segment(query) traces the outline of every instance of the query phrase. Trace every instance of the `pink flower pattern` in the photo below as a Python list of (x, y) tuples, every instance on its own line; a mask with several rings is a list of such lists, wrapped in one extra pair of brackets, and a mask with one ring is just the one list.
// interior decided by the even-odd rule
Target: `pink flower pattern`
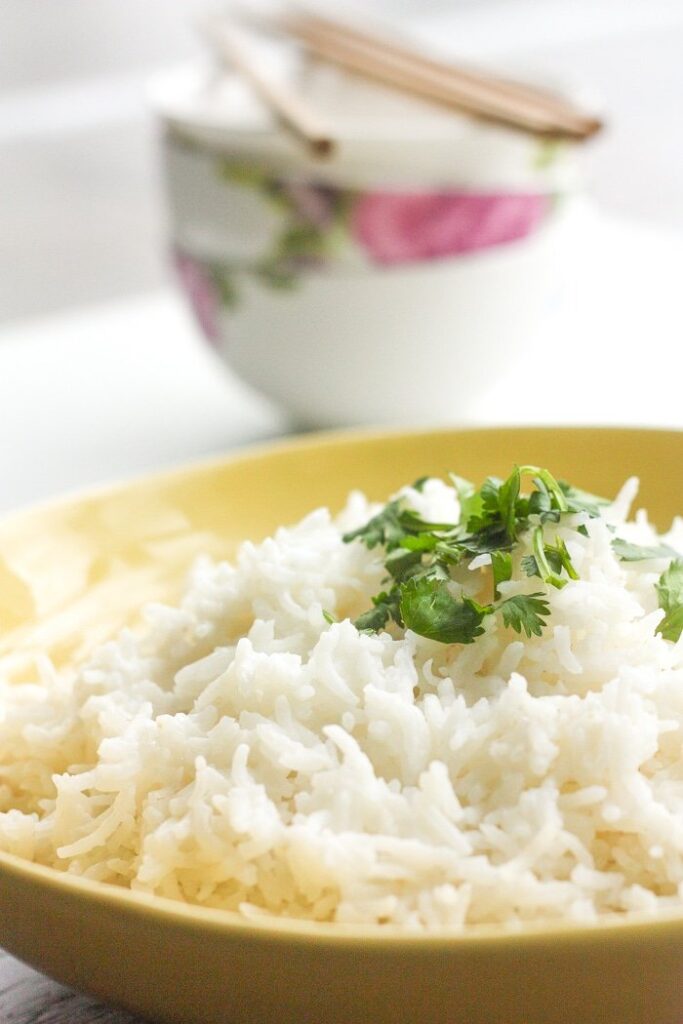
[(176, 250), (174, 254), (175, 267), (182, 286), (189, 299), (192, 309), (199, 324), (207, 339), (215, 345), (220, 339), (218, 317), (221, 306), (219, 291), (211, 274), (205, 265), (182, 251)]
[(219, 323), (221, 312), (238, 306), (242, 296), (242, 276), (250, 275), (267, 287), (290, 291), (309, 273), (321, 273), (350, 259), (355, 265), (359, 248), (371, 264), (387, 267), (415, 264), (481, 251), (523, 239), (535, 231), (550, 212), (554, 199), (553, 195), (507, 192), (481, 193), (450, 189), (435, 191), (345, 190), (325, 182), (273, 179), (262, 169), (247, 175), (240, 166), (240, 173), (230, 179), (257, 191), (280, 212), (280, 224), (269, 238), (263, 238), (264, 252), (249, 265), (224, 264), (178, 250), (173, 254), (176, 270), (203, 333), (212, 344), (219, 343), (224, 325)]
[(393, 265), (430, 260), (481, 250), (526, 237), (536, 228), (548, 210), (549, 200), (546, 195), (509, 193), (479, 194), (455, 191), (425, 192), (371, 192), (360, 195), (352, 210), (350, 227), (353, 236), (376, 264)]

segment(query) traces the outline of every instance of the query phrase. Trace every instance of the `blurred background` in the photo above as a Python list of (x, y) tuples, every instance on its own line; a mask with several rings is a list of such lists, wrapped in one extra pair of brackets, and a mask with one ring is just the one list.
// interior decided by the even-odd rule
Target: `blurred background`
[[(109, 0), (2, 0), (0, 19), (0, 322), (159, 289), (168, 279), (164, 218), (155, 127), (144, 100), (149, 74), (198, 56), (200, 49), (191, 19), (205, 5), (199, 0), (141, 0), (133, 4)], [(683, 228), (683, 134), (680, 111), (683, 88), (683, 2), (677, 0), (366, 0), (366, 5), (414, 27), (415, 31), (464, 57), (494, 64), (499, 55), (546, 70), (555, 78), (588, 87), (608, 113), (609, 130), (591, 145), (585, 169), (589, 192), (608, 211), (671, 228)]]
[[(564, 183), (530, 147), (520, 185), (520, 135), (497, 139), (450, 111), (436, 126), (448, 139), (438, 181), (416, 169), (425, 147), (414, 142), (435, 108), (393, 117), (404, 136), (400, 156), (386, 171), (365, 157), (363, 175), (345, 181), (334, 160), (283, 184), (280, 165), (239, 166), (188, 133), (164, 132), (150, 102), (149, 82), (185, 66), (201, 67), (209, 85), (218, 81), (196, 26), (206, 0), (2, 0), (0, 10), (0, 510), (87, 484), (150, 470), (310, 427), (372, 423), (623, 423), (683, 427), (678, 389), (683, 337), (680, 267), (683, 260), (683, 1), (677, 0), (350, 0), (360, 25), (374, 19), (435, 54), (563, 87), (605, 118), (606, 130), (576, 149), (579, 186)], [(235, 96), (259, 121), (258, 104), (243, 82)], [(315, 12), (339, 14), (340, 0), (309, 0)], [(327, 111), (336, 129), (343, 112), (332, 92)], [(406, 233), (416, 229), (424, 252), (406, 251)], [(523, 231), (516, 205), (519, 189), (528, 193)], [(398, 204), (386, 190), (397, 173), (403, 182)], [(372, 105), (361, 90), (354, 101), (361, 117)], [(482, 193), (462, 205), (461, 189)], [(463, 250), (459, 233), (466, 221), (470, 235)], [(211, 91), (198, 90), (197, 112)], [(218, 88), (212, 112), (224, 110)]]

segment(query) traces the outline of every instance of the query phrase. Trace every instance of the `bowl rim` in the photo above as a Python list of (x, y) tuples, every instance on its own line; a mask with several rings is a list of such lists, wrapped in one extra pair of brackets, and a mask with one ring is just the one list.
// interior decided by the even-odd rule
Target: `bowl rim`
[[(98, 905), (135, 917), (146, 917), (187, 930), (204, 930), (230, 937), (279, 944), (317, 945), (366, 950), (456, 950), (497, 949), (511, 945), (534, 946), (551, 938), (577, 945), (593, 945), (611, 936), (640, 943), (645, 932), (649, 938), (683, 938), (683, 907), (651, 913), (638, 911), (623, 918), (614, 913), (591, 921), (569, 920), (550, 920), (520, 923), (513, 926), (481, 925), (461, 929), (446, 927), (422, 931), (390, 925), (342, 924), (268, 915), (249, 917), (233, 911), (192, 904), (75, 875), (0, 850), (0, 875), (29, 886), (33, 885), (61, 897)], [(331, 451), (349, 444), (372, 445), (405, 437), (416, 438), (460, 436), (470, 433), (495, 435), (501, 432), (532, 432), (547, 436), (558, 433), (589, 436), (597, 434), (644, 435), (683, 439), (683, 430), (661, 427), (536, 425), (515, 425), (400, 428), (355, 428), (311, 433), (262, 442), (224, 454), (187, 462), (151, 473), (143, 473), (109, 483), (77, 489), (16, 510), (0, 518), (0, 534), (32, 516), (61, 510), (91, 499), (108, 499), (139, 485), (162, 485), (195, 473), (205, 473), (252, 460), (323, 448)]]
[(453, 435), (479, 434), (494, 437), (500, 433), (533, 433), (545, 436), (564, 434), (591, 436), (596, 434), (628, 436), (642, 435), (683, 438), (683, 428), (654, 425), (633, 426), (621, 423), (580, 424), (519, 422), (511, 423), (502, 422), (489, 424), (464, 423), (440, 424), (356, 426), (315, 430), (280, 435), (245, 444), (222, 453), (209, 454), (168, 466), (69, 488), (65, 492), (51, 495), (0, 512), (0, 531), (11, 528), (14, 524), (32, 516), (68, 508), (71, 504), (109, 498), (136, 486), (171, 484), (176, 478), (195, 473), (200, 474), (258, 459), (306, 450), (343, 448), (350, 443), (373, 445), (385, 441), (394, 442), (402, 438), (443, 438)]
[[(394, 102), (388, 113), (375, 98), (378, 87), (371, 79), (361, 78), (367, 112), (359, 114), (357, 100), (345, 92), (351, 84), (358, 88), (356, 77), (336, 68), (337, 94), (326, 101), (337, 105), (337, 136), (341, 143), (352, 143), (372, 152), (379, 145), (400, 147), (408, 160), (416, 133), (421, 144), (438, 149), (439, 145), (458, 146), (483, 139), (500, 150), (535, 151), (536, 139), (533, 135), (521, 135), (506, 125), (470, 117), (462, 113), (419, 101), (398, 91), (389, 90)], [(147, 81), (145, 91), (148, 104), (152, 112), (163, 124), (183, 128), (198, 135), (207, 129), (228, 141), (261, 140), (273, 149), (289, 139), (282, 126), (261, 103), (250, 98), (245, 109), (244, 83), (239, 73), (221, 67), (219, 76), (211, 63), (200, 57), (179, 62), (154, 72)], [(549, 90), (563, 98), (586, 101), (586, 89), (547, 74), (547, 69), (529, 66), (529, 62), (507, 62), (503, 71), (515, 79), (523, 78), (531, 84)], [(221, 87), (238, 87), (239, 93), (218, 105), (212, 94)], [(566, 146), (559, 149), (560, 160), (571, 159), (572, 146)], [(294, 149), (300, 163), (305, 161), (305, 155)], [(598, 107), (594, 96), (588, 100)], [(286, 74), (291, 78), (292, 68)]]
[(421, 931), (393, 925), (331, 923), (266, 914), (261, 917), (246, 917), (238, 912), (177, 901), (167, 897), (124, 888), (112, 884), (74, 875), (0, 851), (0, 876), (63, 899), (98, 907), (129, 917), (152, 920), (161, 925), (188, 931), (205, 931), (235, 940), (249, 939), (259, 943), (307, 946), (311, 944), (368, 951), (403, 950), (459, 950), (504, 949), (510, 946), (534, 947), (550, 938), (577, 946), (590, 946), (601, 943), (609, 937), (639, 944), (645, 935), (651, 939), (683, 939), (683, 909), (653, 913), (638, 912), (622, 918), (615, 914), (590, 921), (544, 920), (504, 927), (494, 923), (464, 928), (444, 927)]
[[(148, 105), (160, 130), (163, 147), (188, 144), (206, 156), (225, 155), (266, 166), (275, 173), (331, 182), (354, 188), (377, 188), (379, 183), (397, 181), (414, 188), (463, 188), (489, 191), (502, 190), (574, 193), (580, 181), (581, 152), (573, 142), (549, 147), (543, 140), (492, 122), (479, 121), (434, 106), (425, 112), (412, 99), (404, 117), (381, 115), (361, 121), (352, 113), (336, 116), (336, 137), (339, 144), (334, 161), (321, 160), (308, 153), (265, 112), (242, 114), (239, 100), (230, 112), (224, 103), (211, 102), (211, 91), (217, 81), (205, 61), (195, 59), (153, 74), (146, 87)], [(583, 91), (568, 83), (551, 83), (543, 73), (530, 75), (538, 84), (547, 86), (556, 93), (584, 101)], [(227, 85), (239, 80), (228, 73), (220, 80)], [(403, 129), (407, 119), (414, 126), (412, 132)], [(529, 69), (525, 65), (523, 77), (529, 78)], [(520, 77), (518, 65), (511, 77)], [(542, 153), (547, 159), (534, 159)], [(419, 146), (414, 146), (417, 131)]]

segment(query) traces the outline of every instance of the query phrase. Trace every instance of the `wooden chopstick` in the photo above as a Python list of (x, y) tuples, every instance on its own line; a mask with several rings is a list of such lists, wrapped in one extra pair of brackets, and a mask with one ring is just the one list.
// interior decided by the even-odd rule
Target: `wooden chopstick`
[(325, 17), (294, 11), (279, 16), (276, 22), (318, 56), (356, 72), (412, 94), (481, 117), (541, 135), (581, 140), (589, 137), (602, 127), (599, 120), (577, 109), (565, 99), (543, 90), (498, 78), (479, 71), (457, 67), (424, 56), (402, 46)]
[(425, 70), (433, 72), (456, 85), (465, 82), (474, 89), (479, 90), (488, 95), (498, 95), (501, 90), (544, 109), (550, 114), (582, 124), (588, 121), (595, 125), (596, 119), (579, 110), (565, 98), (543, 88), (526, 84), (460, 65), (456, 66), (427, 56), (400, 43), (394, 39), (384, 39), (364, 32), (346, 23), (306, 12), (295, 15), (307, 23), (311, 30), (337, 35), (365, 46), (379, 47), (384, 51)]
[(301, 95), (288, 84), (269, 74), (251, 50), (245, 36), (236, 26), (222, 18), (215, 17), (203, 19), (200, 24), (204, 34), (221, 59), (233, 66), (250, 84), (254, 90), (285, 127), (317, 157), (330, 157), (334, 152), (335, 142), (329, 126)]
[(547, 110), (547, 96), (541, 104), (531, 90), (525, 90), (523, 95), (499, 80), (487, 80), (484, 75), (463, 74), (457, 69), (431, 61), (416, 59), (412, 53), (393, 46), (386, 47), (384, 41), (353, 31), (349, 32), (339, 31), (336, 25), (311, 16), (287, 15), (284, 23), (286, 28), (315, 53), (346, 68), (433, 101), (480, 116), (540, 134), (584, 139), (598, 129), (595, 120), (563, 110)]

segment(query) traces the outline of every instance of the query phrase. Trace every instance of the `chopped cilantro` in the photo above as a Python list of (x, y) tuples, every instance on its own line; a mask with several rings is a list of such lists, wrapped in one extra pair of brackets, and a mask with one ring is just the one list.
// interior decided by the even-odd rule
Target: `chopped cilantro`
[(518, 523), (516, 511), (521, 481), (521, 471), (517, 467), (510, 476), (500, 487), (498, 491), (498, 503), (501, 519), (508, 537), (512, 542), (516, 539)]
[[(560, 513), (570, 511), (566, 495), (560, 484), (552, 475), (548, 470), (533, 466), (523, 466), (518, 469), (521, 475), (530, 475), (536, 478), (543, 486), (549, 495), (554, 506)], [(537, 490), (543, 490), (537, 484)]]
[(400, 594), (398, 588), (392, 588), (391, 592), (383, 592), (373, 598), (373, 607), (357, 618), (354, 624), (359, 631), (367, 631), (378, 632), (386, 627), (390, 619), (403, 626), (400, 612)]
[(462, 522), (466, 522), (472, 517), (481, 513), (482, 503), (480, 492), (476, 488), (474, 484), (463, 478), (451, 473), (449, 476), (457, 495), (460, 506), (460, 517)]
[(418, 513), (411, 509), (403, 509), (399, 515), (399, 522), (405, 532), (411, 531), (418, 534), (422, 533), (447, 532), (454, 530), (454, 523), (442, 523), (424, 520)]
[[(373, 598), (373, 606), (359, 617), (355, 624), (359, 630), (379, 631), (392, 622), (438, 642), (468, 644), (483, 634), (486, 616), (500, 614), (504, 625), (528, 637), (540, 635), (550, 611), (546, 597), (540, 592), (500, 598), (499, 585), (513, 578), (514, 554), (524, 536), (532, 551), (521, 558), (521, 572), (558, 589), (579, 578), (564, 539), (556, 534), (554, 543), (545, 538), (551, 526), (578, 512), (596, 518), (607, 501), (558, 480), (547, 469), (527, 464), (517, 466), (505, 480), (490, 475), (479, 489), (459, 476), (450, 477), (459, 499), (461, 512), (459, 524), (426, 521), (402, 496), (392, 501), (360, 528), (344, 535), (345, 542), (360, 541), (371, 549), (383, 547), (388, 589)], [(467, 597), (455, 598), (450, 587), (455, 567), (466, 566), (481, 553), (490, 554), (493, 583), (493, 603), (484, 606)], [(683, 631), (683, 560), (674, 562), (656, 585), (660, 604), (667, 614), (658, 630), (668, 639), (677, 639)], [(668, 546), (643, 547), (615, 538), (612, 549), (623, 562), (676, 555)], [(589, 535), (584, 522), (572, 525), (578, 533)], [(412, 486), (419, 491), (424, 487), (425, 477)], [(525, 479), (532, 481), (527, 491), (522, 488)]]
[(499, 595), (498, 590), (500, 583), (512, 579), (512, 557), (509, 552), (501, 551), (495, 551), (491, 553), (494, 588), (494, 599), (497, 599)]
[(601, 513), (601, 508), (609, 504), (608, 500), (594, 495), (590, 493), (574, 487), (561, 479), (558, 483), (564, 495), (567, 503), (568, 511), (573, 512), (586, 512), (591, 517), (598, 517)]
[(521, 560), (521, 567), (526, 576), (531, 577), (535, 576), (540, 577), (541, 573), (538, 564), (534, 555), (526, 555)]
[[(548, 584), (560, 589), (564, 587), (567, 581), (559, 576), (557, 568), (559, 556), (556, 551), (547, 547), (544, 542), (543, 527), (539, 526), (533, 530), (532, 541), (533, 554), (540, 577)], [(550, 563), (551, 558), (554, 562), (555, 569)]]
[(481, 624), (487, 612), (467, 598), (459, 600), (452, 596), (447, 586), (437, 579), (424, 578), (411, 580), (402, 588), (400, 610), (405, 626), (422, 636), (444, 643), (470, 644), (485, 631)]
[(630, 562), (661, 558), (668, 558), (677, 557), (678, 553), (672, 548), (665, 544), (661, 544), (654, 546), (644, 546), (632, 543), (620, 538), (615, 538), (612, 542), (612, 549), (621, 561)]
[(510, 627), (520, 634), (523, 630), (529, 638), (533, 635), (540, 636), (545, 625), (545, 620), (550, 614), (549, 606), (542, 593), (535, 593), (528, 595), (515, 595), (500, 603), (499, 607), (505, 626)]
[(398, 544), (403, 536), (404, 532), (399, 520), (399, 513), (400, 503), (396, 500), (390, 502), (377, 514), (368, 521), (365, 525), (354, 531), (346, 533), (343, 537), (344, 542), (350, 542), (357, 539), (362, 541), (369, 549), (381, 545), (390, 550)]
[(439, 537), (435, 534), (422, 533), (418, 535), (406, 535), (400, 542), (400, 547), (406, 550), (416, 552), (422, 552), (434, 550), (439, 542)]
[(657, 593), (660, 607), (666, 612), (665, 617), (657, 628), (657, 632), (661, 634), (665, 639), (676, 642), (683, 631), (683, 560), (675, 560), (661, 576), (656, 586)]
[(422, 559), (422, 554), (420, 550), (411, 550), (401, 546), (390, 551), (385, 560), (385, 567), (391, 576), (396, 579), (402, 579), (414, 567), (421, 565)]
[(575, 580), (580, 579), (574, 567), (564, 540), (560, 537), (556, 537), (556, 544), (554, 550), (562, 567), (567, 573), (570, 579)]

